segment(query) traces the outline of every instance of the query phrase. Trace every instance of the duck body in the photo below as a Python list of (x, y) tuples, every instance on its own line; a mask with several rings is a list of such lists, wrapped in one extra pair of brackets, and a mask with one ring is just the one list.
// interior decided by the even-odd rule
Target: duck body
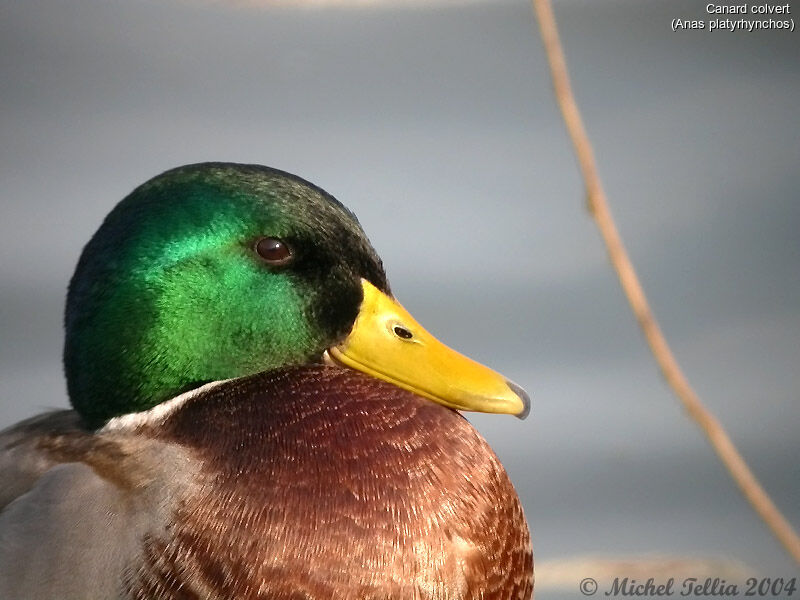
[[(231, 598), (252, 599), (316, 598), (523, 599), (531, 596), (532, 583), (530, 540), (519, 500), (495, 453), (459, 413), (375, 379), (343, 368), (318, 366), (287, 369), (216, 384), (145, 413), (118, 418), (97, 433), (84, 432), (68, 412), (26, 425), (24, 449), (45, 471), (0, 514), (0, 561), (3, 598)], [(20, 431), (6, 433), (6, 447), (20, 447)], [(19, 540), (38, 540), (36, 553)], [(40, 545), (43, 538), (67, 543)], [(98, 589), (86, 590), (87, 582), (98, 582)], [(48, 577), (49, 589), (42, 588), (42, 574)]]
[(0, 599), (5, 600), (200, 600), (384, 600), (526, 600), (532, 595), (533, 565), (528, 528), (516, 493), (493, 451), (457, 410), (527, 415), (530, 399), (518, 385), (450, 349), (426, 332), (393, 297), (381, 261), (352, 213), (323, 190), (295, 176), (259, 165), (204, 163), (171, 170), (139, 186), (113, 209), (83, 251), (70, 285), (66, 307), (64, 365), (72, 410), (37, 416), (0, 433)]

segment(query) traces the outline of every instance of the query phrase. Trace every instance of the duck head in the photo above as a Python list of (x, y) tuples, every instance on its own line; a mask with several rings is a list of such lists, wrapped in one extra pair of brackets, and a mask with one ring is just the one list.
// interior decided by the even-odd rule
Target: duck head
[(113, 209), (84, 249), (69, 287), (66, 310), (65, 370), (71, 403), (90, 427), (98, 427), (114, 416), (145, 410), (210, 381), (233, 378), (287, 366), (326, 362), (352, 368), (385, 380), (454, 409), (527, 415), (529, 400), (523, 390), (500, 375), (447, 348), (424, 330), (393, 297), (381, 262), (353, 214), (329, 194), (296, 176), (262, 166), (207, 163), (173, 169), (139, 186)]

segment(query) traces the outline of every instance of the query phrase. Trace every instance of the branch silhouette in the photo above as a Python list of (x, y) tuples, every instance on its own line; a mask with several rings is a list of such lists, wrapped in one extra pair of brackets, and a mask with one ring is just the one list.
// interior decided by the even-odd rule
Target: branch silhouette
[(556, 97), (575, 151), (586, 189), (588, 208), (599, 229), (624, 292), (664, 377), (689, 414), (702, 429), (714, 450), (749, 503), (796, 562), (800, 565), (800, 538), (760, 484), (718, 420), (703, 404), (680, 368), (651, 309), (633, 266), (629, 258), (610, 211), (597, 167), (593, 150), (572, 91), (565, 59), (550, 0), (532, 0), (551, 72)]

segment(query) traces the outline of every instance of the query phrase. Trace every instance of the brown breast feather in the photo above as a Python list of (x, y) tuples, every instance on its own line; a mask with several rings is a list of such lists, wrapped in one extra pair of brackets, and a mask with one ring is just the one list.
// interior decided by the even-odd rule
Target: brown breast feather
[(517, 494), (491, 448), (460, 414), (380, 381), (349, 370), (327, 367), (302, 367), (253, 376), (220, 385), (186, 404), (153, 433), (187, 446), (206, 465), (202, 483), (182, 503), (167, 538), (146, 540), (145, 563), (133, 571), (127, 586), (132, 598), (338, 599), (526, 599), (532, 596), (533, 566), (529, 534)]

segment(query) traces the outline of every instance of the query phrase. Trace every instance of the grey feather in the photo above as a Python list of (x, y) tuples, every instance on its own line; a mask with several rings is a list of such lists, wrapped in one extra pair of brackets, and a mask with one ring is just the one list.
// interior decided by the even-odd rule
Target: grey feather
[(78, 418), (70, 410), (41, 416), (21, 423), (0, 435), (0, 598), (7, 600), (124, 598), (127, 581), (138, 564), (145, 537), (162, 535), (176, 504), (184, 493), (188, 493), (196, 465), (181, 449), (130, 431), (88, 432), (80, 428)]

